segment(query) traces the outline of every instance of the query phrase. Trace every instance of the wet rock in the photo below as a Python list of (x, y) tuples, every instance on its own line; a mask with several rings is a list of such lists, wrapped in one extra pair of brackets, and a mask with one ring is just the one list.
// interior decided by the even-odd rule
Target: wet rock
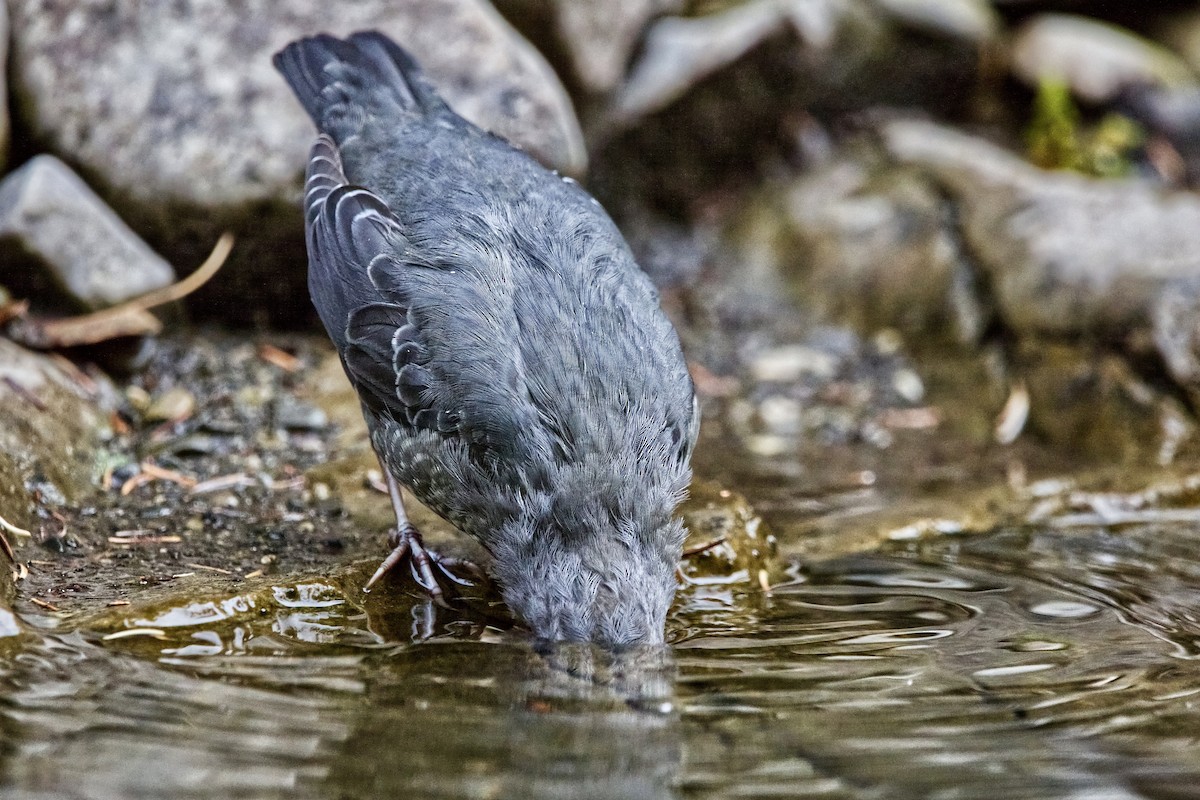
[(1013, 70), (1020, 79), (1033, 86), (1046, 79), (1064, 81), (1077, 96), (1089, 102), (1102, 103), (1112, 100), (1124, 89), (1132, 85), (1179, 86), (1196, 84), (1196, 76), (1185, 63), (1168, 50), (1119, 27), (1078, 16), (1062, 14), (1043, 14), (1029, 21), (1016, 34), (1012, 49)]
[(545, 52), (560, 52), (564, 54), (569, 74), (587, 93), (604, 94), (615, 88), (622, 79), (631, 56), (646, 26), (655, 16), (679, 10), (683, 5), (683, 0), (625, 0), (603, 3), (577, 2), (573, 0), (499, 0), (495, 5)]
[(35, 265), (79, 305), (92, 310), (109, 306), (173, 283), (174, 269), (148, 247), (71, 169), (53, 156), (38, 156), (0, 182), (0, 240), (7, 244), (0, 259), (0, 280), (21, 292), (38, 285), (28, 277)]
[(1191, 392), (1194, 400), (1200, 400), (1200, 276), (1168, 283), (1156, 300), (1152, 311), (1153, 325), (1153, 338), (1158, 351), (1172, 377)]
[(227, 228), (239, 233), (240, 244), (223, 276), (202, 295), (210, 302), (236, 297), (218, 310), (223, 316), (244, 317), (256, 306), (276, 315), (305, 315), (302, 220), (295, 208), (313, 126), (270, 63), (271, 55), (294, 37), (326, 31), (338, 34), (376, 27), (410, 48), (457, 111), (531, 151), (547, 163), (568, 172), (581, 172), (586, 161), (582, 138), (569, 101), (547, 63), (484, 0), (430, 0), (395, 4), (382, 0), (336, 6), (315, 0), (283, 6), (258, 0), (249, 4), (210, 0), (187, 4), (112, 4), (95, 0), (17, 0), (11, 3), (15, 102), (27, 126), (50, 148), (94, 177), (97, 189), (143, 234), (174, 260), (199, 263), (218, 233)]
[(0, 339), (0, 516), (21, 528), (35, 527), (33, 492), (51, 506), (78, 500), (93, 491), (102, 468), (102, 443), (108, 435), (107, 415), (111, 404), (107, 390), (101, 385), (81, 384), (77, 377), (50, 358), (26, 350), (5, 339)]
[(692, 582), (710, 583), (723, 578), (743, 581), (758, 585), (776, 565), (777, 543), (759, 516), (741, 495), (707, 482), (696, 481), (692, 484), (690, 497), (680, 509), (689, 533), (684, 548), (683, 574)]
[(858, 0), (836, 3), (813, 3), (802, 0), (752, 0), (711, 14), (694, 17), (663, 17), (652, 24), (626, 82), (617, 91), (607, 118), (598, 127), (611, 150), (594, 159), (598, 170), (620, 168), (618, 183), (637, 186), (658, 204), (672, 208), (695, 201), (702, 192), (728, 180), (745, 180), (754, 161), (801, 137), (805, 110), (842, 111), (879, 103), (928, 104), (949, 110), (968, 98), (982, 49), (989, 47), (999, 29), (993, 11), (980, 0), (881, 3)]
[(1124, 358), (1084, 347), (1030, 340), (1020, 344), (1013, 356), (1012, 370), (1028, 388), (1030, 400), (1028, 421), (1024, 433), (1070, 453), (1073, 459), (1098, 459), (1111, 464), (1131, 464), (1146, 460), (1146, 455), (1160, 451), (1172, 433), (1169, 428), (1172, 420), (1181, 412), (1175, 399), (1155, 391), (1139, 378)]
[(929, 123), (901, 121), (883, 126), (885, 149), (898, 164), (924, 170), (953, 200), (963, 242), (992, 289), (1001, 318), (1009, 328), (1021, 333), (1098, 334), (1113, 338), (1150, 327), (1151, 312), (1166, 283), (1200, 274), (1200, 198), (1190, 193), (1170, 193), (1140, 182), (1091, 179), (1072, 174), (1044, 172), (986, 141)]
[(775, 216), (778, 233), (772, 255), (796, 296), (812, 308), (863, 327), (893, 326), (914, 333), (950, 333), (960, 341), (976, 341), (989, 315), (973, 285), (971, 268), (954, 231), (944, 224), (942, 201), (936, 188), (915, 170), (879, 170), (861, 158), (847, 157), (817, 169), (780, 188), (767, 189), (765, 202), (745, 213)]
[(176, 387), (167, 391), (152, 401), (144, 412), (145, 419), (150, 422), (160, 422), (181, 420), (191, 416), (195, 408), (195, 398), (189, 391), (180, 387)]

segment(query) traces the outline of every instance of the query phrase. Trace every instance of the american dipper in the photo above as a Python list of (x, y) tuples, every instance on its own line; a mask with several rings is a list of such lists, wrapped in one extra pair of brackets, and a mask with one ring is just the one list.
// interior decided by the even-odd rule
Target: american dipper
[(659, 307), (658, 296), (610, 218), (584, 189), (451, 111), (406, 52), (379, 32), (367, 31), (340, 40), (324, 34), (290, 43), (273, 60), (320, 131), (307, 166), (305, 210), (310, 296), (355, 389), (391, 491), (397, 521), (390, 554), (368, 584), (405, 559), (419, 583), (440, 601), (435, 566), (451, 578), (459, 564), (427, 551), (404, 511), (398, 484), (486, 548), (505, 602), (539, 639), (593, 641), (607, 647), (662, 643), (685, 531), (674, 513), (691, 479), (689, 462), (699, 423), (694, 393), (676, 333)]

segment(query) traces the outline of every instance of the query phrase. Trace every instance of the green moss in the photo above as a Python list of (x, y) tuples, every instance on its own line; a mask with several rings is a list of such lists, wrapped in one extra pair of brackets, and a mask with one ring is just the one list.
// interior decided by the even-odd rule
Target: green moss
[(1040, 82), (1034, 102), (1033, 116), (1026, 132), (1028, 157), (1034, 164), (1047, 169), (1073, 169), (1080, 159), (1080, 114), (1071, 97), (1067, 85), (1057, 80), (1044, 79)]
[(1110, 113), (1094, 124), (1086, 125), (1065, 83), (1051, 79), (1042, 79), (1035, 98), (1032, 118), (1026, 130), (1027, 157), (1036, 165), (1045, 169), (1069, 170), (1098, 177), (1123, 177), (1132, 171), (1132, 156), (1144, 141), (1144, 133), (1137, 123), (1119, 114)]

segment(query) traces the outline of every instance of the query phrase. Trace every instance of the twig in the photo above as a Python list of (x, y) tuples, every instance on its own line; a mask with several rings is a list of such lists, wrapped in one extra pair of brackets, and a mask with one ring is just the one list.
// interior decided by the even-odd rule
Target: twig
[(20, 383), (10, 375), (5, 375), (2, 379), (4, 383), (15, 393), (39, 411), (44, 412), (48, 409), (45, 403), (26, 387)]
[(140, 464), (142, 472), (156, 479), (164, 480), (178, 484), (186, 488), (192, 488), (197, 484), (196, 480), (181, 473), (161, 467), (149, 461), (145, 461)]
[(258, 354), (261, 359), (278, 367), (289, 373), (293, 373), (300, 369), (302, 363), (300, 359), (276, 346), (265, 343), (258, 348)]
[(243, 473), (237, 473), (210, 478), (194, 484), (189, 490), (189, 494), (194, 496), (229, 489), (244, 488), (255, 484), (254, 479)]
[(46, 349), (92, 344), (130, 335), (153, 335), (161, 331), (162, 323), (147, 310), (182, 299), (204, 285), (223, 265), (232, 247), (233, 235), (227, 232), (220, 237), (210, 255), (196, 271), (179, 282), (111, 307), (87, 314), (49, 321), (25, 319), (14, 337), (28, 346)]
[(210, 571), (226, 575), (236, 574), (230, 570), (220, 568), (196, 563), (186, 563), (184, 566), (195, 569)]
[(32, 532), (16, 526), (9, 522), (0, 515), (0, 529), (18, 536), (28, 537), (32, 537)]
[(687, 558), (704, 553), (726, 542), (726, 536), (721, 536), (709, 542), (686, 549), (682, 553), (683, 557)]
[(213, 277), (224, 264), (233, 246), (234, 238), (233, 233), (227, 232), (220, 236), (209, 256), (197, 270), (179, 282), (148, 293), (120, 304), (73, 319), (95, 323), (117, 317), (135, 310), (143, 311), (182, 299), (197, 290)]
[(132, 476), (121, 484), (120, 496), (127, 496), (133, 492), (137, 488), (154, 480), (153, 476), (145, 472), (141, 472)]
[(166, 633), (162, 629), (152, 628), (132, 628), (111, 633), (102, 637), (102, 641), (110, 641), (132, 637), (145, 636), (161, 640), (166, 638)]

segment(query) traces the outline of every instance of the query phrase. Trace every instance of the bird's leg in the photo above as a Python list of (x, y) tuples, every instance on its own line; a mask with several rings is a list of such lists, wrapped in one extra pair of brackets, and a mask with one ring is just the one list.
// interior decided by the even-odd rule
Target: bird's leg
[(433, 571), (434, 567), (455, 583), (466, 586), (474, 585), (471, 581), (454, 574), (453, 569), (461, 569), (480, 580), (486, 580), (486, 575), (480, 567), (464, 559), (442, 556), (425, 548), (421, 535), (408, 518), (398, 483), (385, 464), (380, 460), (381, 470), (384, 476), (396, 518), (396, 526), (389, 538), (389, 545), (393, 548), (364, 587), (364, 591), (369, 591), (377, 581), (394, 568), (407, 557), (412, 576), (437, 605), (446, 606), (444, 593)]

